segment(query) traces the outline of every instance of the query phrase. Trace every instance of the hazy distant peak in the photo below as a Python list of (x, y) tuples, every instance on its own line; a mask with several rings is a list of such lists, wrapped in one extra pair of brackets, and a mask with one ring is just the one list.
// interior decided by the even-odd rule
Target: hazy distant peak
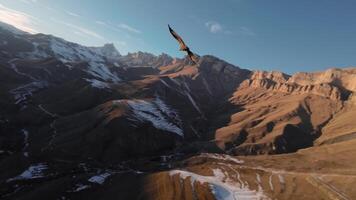
[(100, 47), (99, 48), (102, 54), (107, 57), (112, 58), (118, 57), (121, 56), (121, 55), (117, 49), (115, 47), (113, 43), (108, 43), (104, 44), (104, 46)]
[(28, 33), (17, 28), (11, 25), (0, 21), (0, 28), (4, 29), (11, 32), (15, 34), (28, 34)]

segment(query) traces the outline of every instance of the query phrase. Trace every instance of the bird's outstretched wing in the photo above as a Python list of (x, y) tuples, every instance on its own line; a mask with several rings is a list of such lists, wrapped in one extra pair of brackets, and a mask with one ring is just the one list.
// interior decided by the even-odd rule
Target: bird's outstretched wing
[(183, 40), (170, 26), (169, 24), (168, 26), (169, 30), (173, 37), (179, 42), (181, 52), (182, 51), (186, 51), (186, 53), (187, 53), (190, 60), (195, 64), (197, 64), (199, 60), (199, 57), (195, 55), (192, 51), (190, 51), (189, 47), (187, 47)]
[(199, 59), (193, 52), (188, 49), (187, 52), (188, 55), (191, 61), (195, 64), (197, 64), (199, 60)]
[(169, 30), (173, 37), (178, 41), (180, 46), (180, 50), (187, 50), (188, 48), (181, 37), (168, 25)]

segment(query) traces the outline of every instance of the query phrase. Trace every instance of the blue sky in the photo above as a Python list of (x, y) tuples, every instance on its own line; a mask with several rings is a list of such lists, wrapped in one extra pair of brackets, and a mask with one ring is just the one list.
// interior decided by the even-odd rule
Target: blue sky
[(0, 0), (0, 20), (12, 24), (29, 32), (40, 32), (55, 35), (71, 41), (90, 46), (98, 46), (110, 42), (114, 43), (118, 50), (123, 54), (140, 50), (158, 54), (164, 52), (173, 56), (182, 57), (183, 53), (178, 51), (177, 43), (170, 36), (167, 29), (168, 22), (182, 36), (193, 51), (200, 55), (210, 54), (214, 55), (243, 68), (267, 70), (275, 70), (291, 73), (298, 71), (315, 71), (333, 67), (343, 67), (356, 66), (356, 1), (352, 0), (216, 0), (123, 0), (83, 0), (79, 1), (69, 0)]

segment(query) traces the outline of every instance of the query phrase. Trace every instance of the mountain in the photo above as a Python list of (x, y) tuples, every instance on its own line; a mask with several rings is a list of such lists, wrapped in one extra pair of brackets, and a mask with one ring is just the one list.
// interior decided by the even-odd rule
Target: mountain
[(192, 65), (187, 58), (173, 58), (166, 54), (156, 55), (140, 52), (121, 55), (111, 43), (100, 47), (87, 47), (46, 34), (28, 34), (6, 24), (0, 23), (0, 199), (233, 199), (354, 199), (356, 195), (353, 185), (356, 181), (356, 142), (355, 138), (356, 125), (352, 117), (356, 114), (356, 68), (330, 69), (326, 71), (288, 75), (281, 72), (252, 71), (241, 68), (210, 55), (201, 56), (198, 64)]

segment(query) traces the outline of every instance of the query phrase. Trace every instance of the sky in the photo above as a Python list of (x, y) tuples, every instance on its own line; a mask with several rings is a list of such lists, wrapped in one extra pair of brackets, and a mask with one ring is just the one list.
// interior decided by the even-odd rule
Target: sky
[(101, 46), (106, 43), (113, 43), (121, 54), (139, 51), (149, 52), (157, 55), (163, 53), (178, 57), (183, 57), (185, 53), (178, 51), (178, 45), (168, 32), (167, 24), (171, 25), (183, 38), (192, 51), (200, 55), (213, 55), (240, 67), (255, 70), (282, 71), (290, 74), (300, 71), (318, 71), (333, 67), (345, 67), (356, 66), (356, 0), (202, 0), (76, 0), (0, 0), (0, 21), (12, 24), (18, 28), (31, 33), (40, 33), (51, 34), (73, 42), (89, 46)]

